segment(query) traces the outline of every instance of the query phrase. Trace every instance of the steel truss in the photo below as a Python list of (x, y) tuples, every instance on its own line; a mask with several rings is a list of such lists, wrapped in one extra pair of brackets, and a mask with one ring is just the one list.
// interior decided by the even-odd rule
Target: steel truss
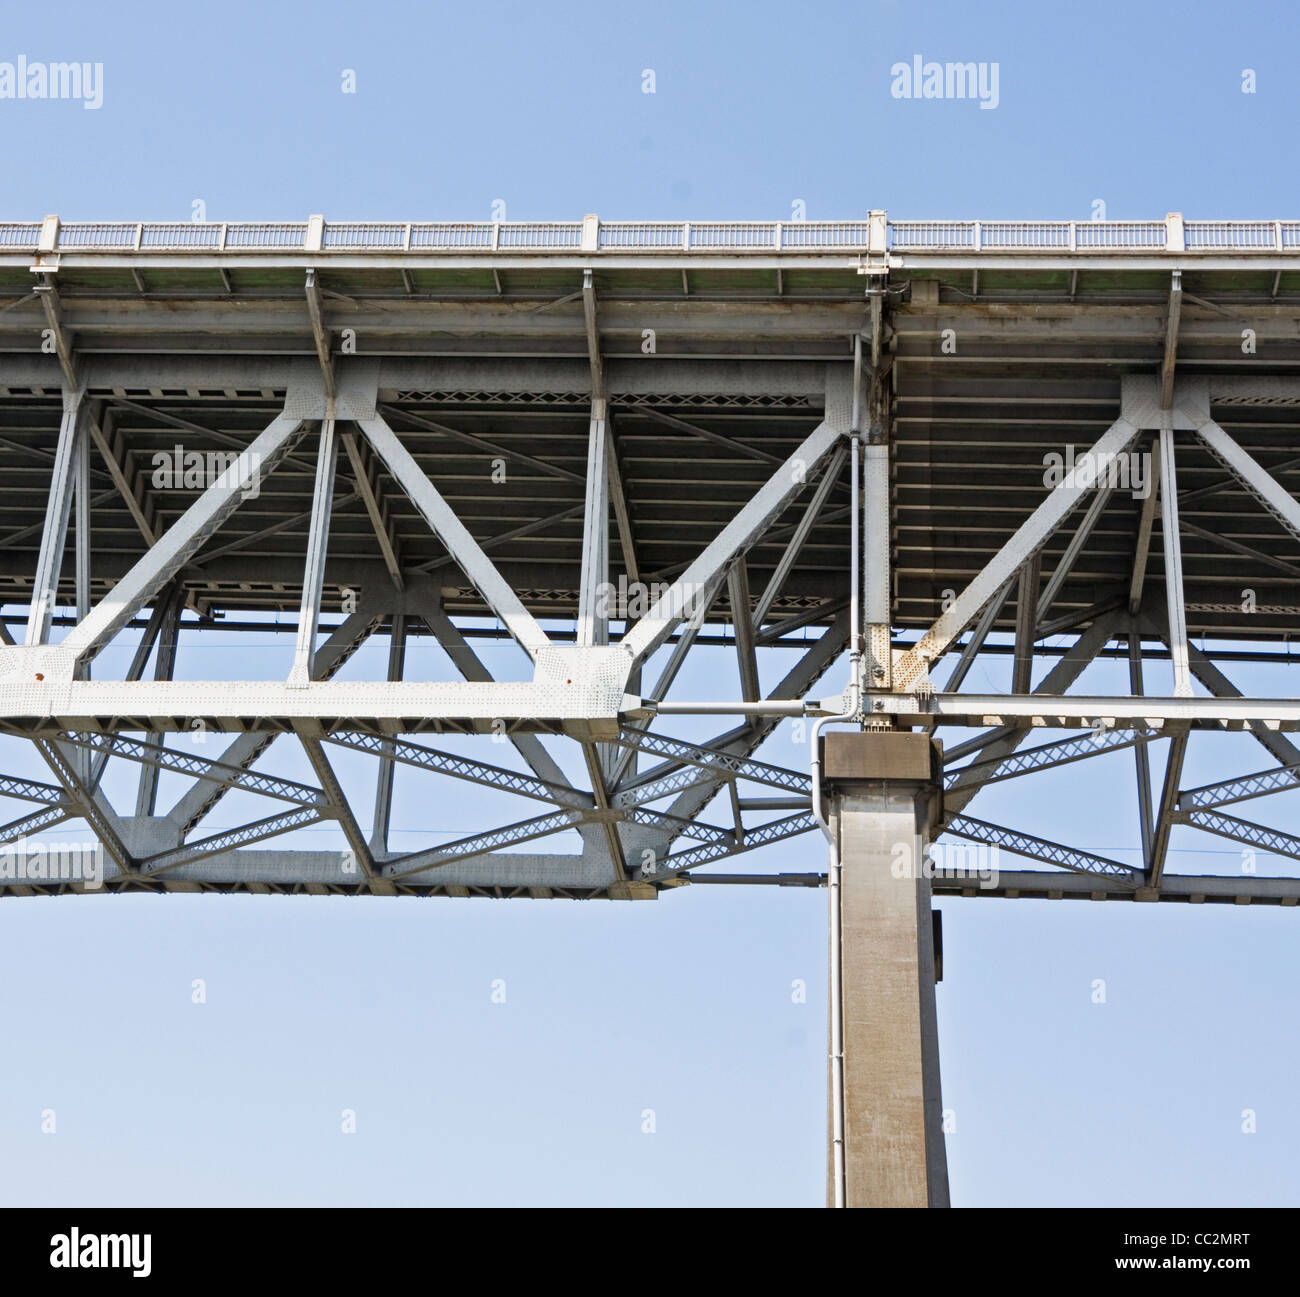
[[(599, 222), (546, 272), (574, 277), (564, 294), (531, 284), (527, 259), (481, 247), (468, 259), (390, 240), (345, 262), (348, 275), (403, 273), (403, 300), (330, 287), (345, 266), (308, 222), (275, 269), (302, 277), (292, 295), (252, 285), (245, 314), (166, 284), (169, 264), (218, 275), (228, 298), (255, 264), (223, 239), (195, 259), (180, 248), (81, 244), (35, 225), (36, 251), (0, 255), (37, 283), (0, 332), (0, 460), (42, 511), (0, 527), (0, 588), (22, 634), (0, 629), (0, 732), (15, 763), (0, 779), (0, 797), (39, 804), (0, 828), (5, 848), (71, 820), (104, 845), (106, 889), (641, 898), (696, 881), (819, 880), (818, 875), (721, 875), (709, 865), (815, 829), (809, 773), (755, 755), (782, 722), (840, 715), (860, 697), (857, 724), (928, 728), (948, 740), (943, 832), (1059, 869), (1003, 874), (996, 894), (1297, 903), (1296, 878), (1203, 879), (1166, 872), (1172, 833), (1197, 831), (1300, 859), (1300, 835), (1225, 815), (1221, 806), (1300, 788), (1300, 700), (1241, 695), (1193, 632), (1279, 643), (1300, 575), (1299, 455), (1232, 429), (1233, 412), (1264, 409), (1294, 450), (1300, 379), (1206, 364), (1175, 370), (1181, 332), (1212, 342), (1217, 324), (1184, 304), (1174, 241), (1132, 263), (1144, 275), (1167, 263), (1170, 294), (1139, 335), (1130, 315), (1069, 305), (1053, 346), (1139, 348), (1139, 362), (1076, 399), (1090, 404), (1086, 449), (1054, 484), (1018, 486), (960, 524), (979, 536), (976, 563), (915, 565), (916, 534), (950, 525), (936, 504), (915, 505), (917, 426), (935, 440), (980, 419), (977, 403), (1003, 400), (1009, 426), (1027, 396), (1015, 387), (965, 389), (926, 339), (950, 328), (1009, 367), (1034, 355), (1033, 274), (1116, 266), (1081, 248), (995, 262), (1025, 276), (1032, 310), (990, 318), (943, 288), (944, 250), (915, 243), (891, 253), (882, 215), (851, 229), (852, 245), (807, 246), (783, 229), (710, 297), (707, 276), (731, 273), (724, 258), (608, 243)], [(1131, 750), (1141, 867), (965, 814), (983, 788)], [(454, 805), (457, 783), (543, 805), (540, 813), (402, 852), (390, 844), (397, 777), (422, 807)], [(230, 611), (294, 637), (286, 668), (273, 679), (200, 679), (190, 659)], [(847, 644), (850, 442), (862, 443), (864, 659), (857, 694), (813, 695)], [(1181, 786), (1189, 745), (1229, 730), (1253, 735), (1277, 766), (1193, 789)], [(682, 668), (722, 635), (735, 652), (733, 697), (682, 698)], [(197, 485), (169, 493), (148, 470), (169, 440), (180, 451), (227, 455)], [(522, 483), (496, 519), (463, 484), (467, 462)], [(84, 263), (158, 285), (114, 306), (76, 278)], [(1074, 693), (1086, 670), (1115, 652), (1129, 658), (1128, 693)], [(204, 824), (230, 794), (275, 805), (227, 828)], [(514, 677), (471, 645), (486, 623), (525, 668)], [(998, 650), (1010, 657), (1009, 692), (966, 687)], [(1148, 493), (1139, 497), (1095, 467), (1149, 461)], [(1150, 693), (1143, 646), (1160, 644), (1172, 667), (1168, 693)], [(671, 731), (686, 716), (731, 718), (710, 741), (688, 741)], [(1281, 337), (1286, 246), (1260, 320)], [(2, 877), (0, 893), (80, 892), (81, 883)], [(1244, 250), (1212, 260), (1228, 292), (1255, 264)], [(1233, 613), (1232, 589), (1258, 583), (1259, 630)], [(329, 831), (334, 849), (259, 845), (306, 829)], [(412, 654), (431, 645), (457, 679), (421, 679)], [(645, 297), (616, 278), (643, 269), (674, 285)], [(284, 735), (313, 781), (287, 777), (273, 744)], [(1193, 521), (1210, 504), (1251, 529), (1232, 533)], [(775, 685), (759, 648), (798, 646)], [(438, 287), (441, 274), (488, 276), (468, 297)], [(671, 354), (630, 350), (628, 336), (672, 337)], [(33, 356), (25, 321), (53, 337), (52, 353)], [(422, 740), (437, 735), (490, 748), (475, 756)], [(128, 343), (107, 353), (94, 336), (120, 323)], [(345, 329), (381, 339), (369, 354), (344, 345)], [(666, 437), (678, 448), (667, 475), (650, 450)], [(370, 644), (388, 648), (383, 672), (360, 669)], [(940, 870), (937, 893), (978, 893)], [(952, 252), (952, 268), (986, 255), (978, 243)], [(445, 355), (420, 348), (433, 335), (455, 339)], [(121, 796), (124, 771), (139, 769), (129, 808)], [(1023, 748), (1034, 730), (1075, 732)]]

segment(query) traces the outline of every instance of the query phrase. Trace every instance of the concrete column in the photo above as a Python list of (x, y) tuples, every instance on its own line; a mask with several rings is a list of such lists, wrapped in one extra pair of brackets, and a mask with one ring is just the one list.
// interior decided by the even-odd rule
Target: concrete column
[[(926, 734), (878, 731), (831, 733), (824, 739), (823, 766), (830, 821), (839, 852), (840, 1000), (842, 1010), (845, 1203), (851, 1207), (945, 1207), (949, 1205), (941, 1106), (935, 990), (935, 954), (929, 881), (920, 868), (941, 798), (939, 749)], [(829, 1205), (835, 1205), (834, 1112), (827, 1184)]]

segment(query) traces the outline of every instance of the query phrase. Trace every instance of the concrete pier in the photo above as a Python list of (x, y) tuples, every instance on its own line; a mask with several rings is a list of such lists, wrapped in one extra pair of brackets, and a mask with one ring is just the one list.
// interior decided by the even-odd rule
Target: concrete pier
[[(840, 852), (841, 995), (843, 1028), (845, 1205), (853, 1207), (944, 1207), (949, 1205), (941, 1104), (935, 990), (935, 960), (930, 885), (920, 868), (940, 803), (938, 748), (924, 733), (866, 732), (828, 734), (824, 746), (824, 770), (830, 820)], [(833, 1112), (828, 1179), (828, 1206), (836, 1203)]]

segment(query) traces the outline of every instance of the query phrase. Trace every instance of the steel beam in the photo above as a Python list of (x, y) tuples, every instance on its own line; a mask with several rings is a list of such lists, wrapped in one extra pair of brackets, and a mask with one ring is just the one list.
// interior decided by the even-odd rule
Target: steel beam
[[(1189, 645), (1189, 668), (1215, 698), (1223, 700), (1243, 700), (1242, 692), (1224, 675), (1208, 656), (1194, 645)], [(1247, 727), (1261, 745), (1282, 764), (1300, 763), (1300, 748), (1274, 727), (1257, 720), (1248, 723)], [(1168, 643), (1167, 628), (1159, 627), (1155, 630)]]
[(315, 677), (314, 661), (324, 578), (338, 450), (335, 425), (334, 401), (331, 395), (320, 429), (312, 510), (308, 537), (294, 659), (289, 677), (289, 683), (304, 686)]
[(1142, 599), (1146, 578), (1150, 546), (1163, 478), (1161, 466), (1161, 437), (1156, 437), (1151, 444), (1152, 463), (1151, 467), (1152, 487), (1143, 501), (1135, 546), (1134, 559), (1129, 588), (1128, 606), (1130, 614), (1137, 615), (1142, 605)]
[(369, 845), (348, 801), (347, 795), (323, 748), (324, 729), (318, 722), (295, 722), (294, 729), (318, 779), (333, 817), (337, 820), (352, 857), (359, 866), (367, 882), (374, 880), (379, 871)]
[[(47, 806), (40, 810), (18, 818), (0, 826), (0, 845), (23, 840), (36, 833), (72, 818), (74, 814), (67, 804)], [(0, 895), (4, 894), (5, 888), (0, 887)]]
[[(663, 700), (680, 670), (704, 623), (720, 588), (724, 576), (721, 572), (707, 586), (687, 624), (681, 629), (676, 642), (653, 687), (643, 696), (644, 700), (657, 703)], [(617, 787), (629, 769), (635, 771), (638, 748), (628, 745), (623, 752), (610, 766), (610, 784)], [(654, 717), (647, 717), (643, 720), (631, 722), (629, 728), (643, 731), (649, 728)]]
[(1144, 747), (1151, 737), (1134, 731), (1105, 729), (1081, 736), (1039, 746), (1010, 756), (979, 759), (946, 774), (944, 779), (951, 785), (964, 777), (966, 787), (991, 783), (1049, 768), (1053, 768), (1104, 753), (1131, 747)]
[(831, 452), (842, 433), (824, 421), (799, 447), (721, 533), (626, 634), (621, 643), (634, 661), (640, 662), (662, 644), (681, 621), (689, 616), (702, 591), (737, 555), (744, 552), (784, 510), (803, 485), (805, 473), (817, 465)]
[(1179, 821), (1199, 829), (1222, 836), (1234, 841), (1260, 847), (1268, 851), (1300, 860), (1300, 837), (1290, 833), (1236, 818), (1217, 811), (1196, 809), (1178, 815)]
[(593, 797), (564, 783), (552, 782), (409, 741), (352, 731), (336, 731), (324, 736), (329, 743), (383, 757), (386, 763), (396, 762), (514, 794), (577, 809), (589, 810), (596, 806)]
[(814, 525), (821, 515), (829, 495), (839, 480), (848, 456), (847, 450), (841, 446), (830, 457), (809, 503), (787, 542), (781, 558), (763, 590), (753, 611), (752, 624), (755, 632), (760, 631), (777, 596), (781, 593)]
[[(136, 762), (155, 772), (162, 770), (190, 775), (198, 780), (220, 784), (224, 790), (236, 789), (303, 805), (316, 805), (322, 802), (323, 792), (308, 785), (222, 761), (201, 758), (153, 741), (134, 740), (123, 734), (86, 733), (66, 736), (62, 742), (114, 757)], [(152, 809), (141, 810), (137, 807), (137, 815), (153, 815)]]
[(36, 572), (33, 582), (31, 603), (25, 641), (28, 647), (47, 643), (51, 619), (56, 601), (78, 463), (81, 457), (80, 443), (86, 434), (82, 409), (83, 395), (82, 390), (65, 390), (59, 435)]
[(581, 485), (585, 480), (583, 476), (503, 444), (495, 442), (452, 428), (440, 421), (435, 421), (407, 409), (381, 404), (378, 408), (381, 416), (391, 423), (399, 420), (471, 446), (495, 457), (516, 462), (549, 476), (563, 479)]
[[(370, 843), (371, 854), (377, 858), (387, 855), (390, 829), (395, 770), (392, 740), (377, 740), (380, 759), (378, 767), (372, 832)], [(399, 681), (404, 677), (406, 639), (406, 617), (396, 612), (391, 619), (387, 678), (391, 681)], [(333, 742), (336, 736), (330, 734), (330, 738)]]
[(620, 466), (614, 420), (607, 413), (606, 422), (608, 445), (607, 453), (608, 489), (617, 527), (624, 570), (629, 582), (639, 582), (640, 572), (631, 513), (626, 496), (622, 471)]
[(609, 477), (608, 468), (609, 443), (607, 431), (606, 403), (602, 397), (593, 400), (589, 426), (585, 508), (576, 641), (580, 647), (609, 644)]
[(1180, 726), (1172, 735), (1167, 757), (1161, 796), (1156, 812), (1150, 854), (1146, 870), (1146, 878), (1148, 886), (1159, 887), (1163, 873), (1177, 804), (1179, 785), (1188, 742), (1188, 732)]
[[(381, 613), (378, 595), (363, 588), (358, 611), (348, 616), (329, 636), (316, 653), (315, 664), (323, 679), (328, 679), (348, 661), (357, 648), (372, 632), (380, 619)], [(214, 787), (198, 779), (166, 815), (186, 835), (212, 809), (225, 791), (225, 786)], [(246, 769), (262, 756), (275, 738), (275, 734), (251, 731), (239, 734), (220, 754), (218, 760), (227, 765)]]
[(1173, 403), (1176, 359), (1183, 293), (1180, 269), (1171, 272), (1171, 281), (1166, 322), (1164, 353), (1161, 371), (1160, 399), (1162, 410), (1169, 410)]
[(944, 825), (944, 833), (987, 844), (1028, 858), (1042, 860), (1073, 872), (1091, 874), (1119, 880), (1126, 885), (1136, 887), (1140, 881), (1140, 874), (1119, 862), (1042, 838), (965, 816), (954, 816)]
[(332, 400), (336, 393), (329, 333), (324, 322), (321, 294), (316, 268), (307, 268), (304, 289), (315, 346), (327, 397)]
[[(1043, 706), (1042, 702), (1034, 702), (1038, 695), (1044, 695), (1044, 701), (1066, 691), (1093, 660), (1110, 639), (1116, 622), (1115, 614), (1101, 619), (1079, 636), (1069, 652), (1058, 661), (1043, 679), (1030, 699), (1032, 705)], [(963, 770), (944, 794), (944, 810), (947, 815), (959, 814), (982, 786), (975, 769), (968, 773)], [(1028, 729), (1011, 726), (1005, 734), (992, 736), (982, 749), (990, 761), (1002, 761), (1011, 756), (1028, 735)]]
[[(1149, 871), (1151, 867), (1154, 830), (1150, 772), (1150, 756), (1145, 743), (1137, 743), (1134, 750), (1140, 833), (1145, 868)], [(1141, 644), (1141, 637), (1136, 618), (1130, 618), (1127, 639), (1128, 644), (1130, 691), (1135, 697), (1143, 695), (1144, 691)]]
[(89, 787), (75, 762), (70, 759), (58, 742), (47, 740), (36, 740), (34, 746), (62, 784), (77, 816), (84, 819), (111, 859), (123, 873), (133, 872), (137, 865), (124, 841), (124, 828), (119, 818), (98, 791)]
[(515, 823), (487, 833), (479, 834), (440, 846), (392, 858), (383, 865), (385, 879), (404, 879), (453, 863), (457, 863), (493, 852), (500, 847), (548, 836), (572, 827), (580, 817), (580, 811), (562, 810)]
[(363, 503), (394, 587), (400, 592), (404, 587), (404, 580), (397, 548), (389, 533), (388, 525), (378, 496), (378, 492), (355, 435), (350, 432), (344, 432), (341, 439), (356, 483), (358, 493)]
[(1215, 457), (1239, 480), (1276, 520), (1280, 522), (1293, 537), (1300, 538), (1300, 503), (1277, 482), (1275, 478), (1244, 450), (1214, 421), (1207, 417), (1196, 425), (1196, 433)]
[(755, 646), (748, 568), (745, 557), (742, 553), (732, 563), (728, 571), (728, 591), (740, 681), (741, 697), (748, 702), (756, 702), (761, 695), (758, 664)]
[(1100, 488), (1072, 536), (1062, 557), (1052, 572), (1038, 599), (1036, 611), (1036, 626), (1044, 623), (1065, 581), (1069, 576), (1090, 536), (1108, 505), (1113, 493), (1110, 488)]
[(1180, 792), (1177, 803), (1178, 810), (1208, 809), (1280, 791), (1290, 791), (1300, 788), (1300, 763), (1219, 782)]
[(147, 857), (140, 862), (140, 871), (148, 879), (167, 871), (173, 871), (203, 859), (226, 855), (237, 848), (318, 823), (325, 817), (320, 807), (302, 807), (204, 837)]
[(1012, 584), (1013, 578), (1006, 582), (986, 605), (974, 630), (969, 638), (944, 686), (944, 692), (953, 693), (958, 691), (985, 642), (1004, 606)]
[(500, 574), (430, 480), (381, 417), (357, 419), (358, 425), (390, 472), (471, 582), (521, 646), (534, 660), (550, 643), (549, 639), (514, 591)]
[(1173, 692), (1175, 696), (1190, 697), (1192, 693), (1188, 660), (1188, 646), (1181, 543), (1179, 532), (1174, 433), (1169, 418), (1164, 417), (1160, 434), (1161, 456), (1160, 462), (1161, 524), (1163, 541), (1167, 615), (1170, 632), (1169, 644), (1173, 671)]
[[(111, 427), (102, 428), (92, 409), (88, 415), (88, 430), (107, 468), (118, 493), (131, 515), (147, 545), (152, 546), (158, 538), (132, 483), (127, 477), (113, 447), (111, 437)], [(105, 413), (104, 422), (107, 426), (112, 411)]]
[(1072, 899), (1097, 901), (1252, 904), (1294, 906), (1300, 903), (1300, 879), (1249, 875), (1228, 877), (1205, 875), (1164, 875), (1160, 890), (1130, 885), (1125, 879), (1106, 879), (1096, 875), (1048, 870), (999, 870), (996, 886), (984, 886), (960, 872), (942, 868), (936, 870), (931, 883), (936, 896), (1047, 900)]
[[(183, 596), (181, 588), (174, 585), (158, 601), (162, 614), (158, 637), (154, 676), (154, 680), (169, 680), (173, 678), (177, 653)], [(159, 768), (156, 763), (148, 762), (141, 768), (135, 813), (137, 817), (149, 817), (155, 815)], [(159, 736), (152, 732), (148, 734), (148, 741), (156, 746), (159, 742)], [(110, 750), (102, 750), (100, 756), (107, 757), (112, 754)], [(97, 774), (92, 783), (98, 784)]]
[(297, 441), (302, 423), (296, 416), (280, 413), (254, 441), (245, 454), (202, 494), (115, 586), (111, 592), (62, 641), (59, 648), (77, 660), (91, 656), (129, 622), (141, 608), (163, 588), (239, 505), (241, 496), (258, 474), (269, 474)]
[(0, 775), (0, 796), (46, 803), (56, 805), (66, 800), (66, 791), (58, 786), (17, 776)]
[[(1075, 467), (1044, 501), (916, 644), (899, 659), (896, 668), (896, 686), (908, 690), (922, 677), (986, 604), (1043, 544), (1092, 486)], [(1092, 463), (1108, 463), (1127, 450), (1138, 430), (1121, 415), (1091, 449)]]
[(1019, 570), (1016, 628), (1012, 677), (1012, 694), (1026, 694), (1030, 692), (1034, 645), (1039, 617), (1037, 613), (1039, 601), (1040, 567), (1039, 555), (1035, 552)]

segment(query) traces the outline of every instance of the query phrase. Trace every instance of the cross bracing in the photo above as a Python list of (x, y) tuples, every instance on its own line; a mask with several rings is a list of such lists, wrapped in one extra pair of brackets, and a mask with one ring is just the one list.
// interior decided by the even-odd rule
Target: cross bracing
[[(106, 889), (638, 897), (721, 873), (712, 864), (815, 828), (806, 760), (763, 745), (783, 725), (839, 712), (849, 601), (850, 441), (867, 455), (863, 559), (877, 668), (861, 680), (864, 723), (932, 730), (948, 747), (946, 827), (1043, 865), (1064, 881), (993, 888), (999, 895), (1078, 894), (1080, 876), (1105, 898), (1296, 901), (1289, 878), (1187, 882), (1169, 868), (1171, 845), (1208, 834), (1289, 859), (1297, 836), (1216, 809), (1250, 797), (1290, 814), (1300, 712), (1293, 684), (1242, 693), (1232, 676), (1287, 659), (1300, 608), (1299, 241), (1296, 222), (892, 222), (879, 213), (854, 222), (438, 224), (296, 222), (217, 225), (21, 222), (0, 226), (0, 602), (0, 797), (14, 801), (5, 840), (86, 825), (106, 849)], [(1140, 821), (1138, 874), (1103, 855), (965, 814), (983, 790), (1087, 762), (1124, 763)], [(398, 843), (393, 800), (452, 807), (465, 787), (497, 801), (501, 825)], [(1265, 748), (1275, 766), (1188, 788), (1189, 754), (1234, 732)], [(1135, 480), (1095, 482), (1074, 466), (1089, 453), (1136, 469)], [(689, 664), (707, 650), (735, 663), (707, 698)], [(1128, 658), (1127, 689), (1087, 690), (1085, 672)], [(718, 718), (712, 741), (684, 737), (685, 716)], [(252, 669), (261, 641), (282, 642), (274, 668)], [(17, 892), (78, 890), (38, 879), (4, 885)], [(1055, 483), (1043, 471), (1053, 454), (1068, 465)], [(217, 645), (229, 669), (204, 671)]]

